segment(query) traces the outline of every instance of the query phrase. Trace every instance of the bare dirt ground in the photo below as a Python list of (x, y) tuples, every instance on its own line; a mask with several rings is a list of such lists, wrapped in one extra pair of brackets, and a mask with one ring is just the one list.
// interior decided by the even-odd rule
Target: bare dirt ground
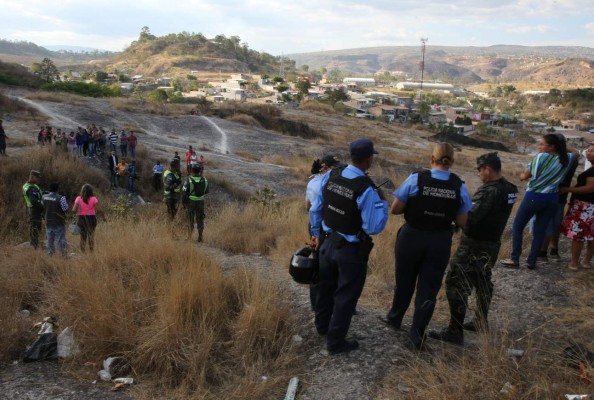
[[(242, 154), (251, 153), (260, 158), (271, 155), (306, 154), (319, 157), (325, 147), (298, 138), (213, 118), (184, 115), (169, 117), (115, 111), (106, 100), (90, 99), (80, 106), (34, 100), (28, 103), (46, 115), (50, 124), (70, 130), (77, 126), (92, 123), (106, 127), (135, 127), (142, 132), (139, 140), (158, 157), (169, 158), (176, 149), (182, 156), (189, 143), (202, 150), (209, 163), (209, 174), (226, 174), (233, 184), (251, 191), (256, 187), (273, 186), (278, 194), (301, 193), (304, 188), (285, 188), (283, 184), (290, 176), (285, 166), (247, 160)], [(297, 398), (301, 400), (377, 399), (381, 383), (387, 372), (407, 367), (407, 360), (416, 357), (402, 346), (407, 333), (396, 332), (379, 322), (377, 314), (385, 312), (388, 306), (381, 308), (363, 302), (358, 306), (359, 314), (354, 316), (349, 335), (360, 340), (361, 350), (330, 358), (325, 351), (325, 340), (315, 332), (309, 304), (308, 288), (292, 282), (283, 266), (275, 266), (268, 258), (257, 255), (231, 256), (211, 248), (213, 255), (221, 259), (224, 266), (231, 268), (235, 265), (253, 265), (282, 282), (301, 322), (298, 333), (303, 339), (302, 350), (304, 363), (299, 376), (301, 383)], [(566, 269), (567, 256), (564, 261), (543, 265), (535, 271), (494, 268), (495, 295), (490, 318), (493, 332), (508, 333), (510, 347), (523, 348), (529, 340), (544, 340), (554, 344), (549, 348), (561, 350), (572, 336), (572, 327), (556, 323), (553, 307), (571, 307), (573, 301), (569, 293), (572, 286), (592, 291), (592, 271), (571, 272)], [(1, 398), (48, 399), (79, 399), (127, 398), (128, 394), (112, 393), (106, 384), (93, 384), (91, 380), (77, 380), (64, 373), (57, 363), (19, 364), (0, 366)], [(404, 136), (384, 136), (380, 150), (385, 153), (396, 152), (404, 157), (408, 148), (427, 149), (432, 145), (423, 138)], [(33, 138), (37, 131), (37, 121), (21, 121), (5, 118), (5, 128), (9, 137)], [(464, 349), (432, 343), (439, 351), (452, 352), (474, 351), (481, 341), (476, 333), (466, 335), (467, 343)], [(441, 297), (431, 327), (441, 326), (447, 314), (447, 302)], [(332, 117), (303, 116), (303, 120), (316, 119), (318, 124), (334, 124)], [(521, 165), (525, 157), (506, 154), (504, 159)], [(567, 241), (562, 241), (562, 253), (568, 254)], [(591, 346), (593, 337), (584, 337), (585, 344)], [(390, 290), (392, 282), (386, 282), (386, 289)], [(394, 398), (401, 398), (396, 389)], [(558, 355), (551, 355), (554, 363)]]

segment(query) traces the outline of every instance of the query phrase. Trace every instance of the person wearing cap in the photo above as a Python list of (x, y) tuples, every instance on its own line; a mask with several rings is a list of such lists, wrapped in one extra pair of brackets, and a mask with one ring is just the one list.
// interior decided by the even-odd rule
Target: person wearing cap
[[(327, 351), (332, 355), (357, 350), (360, 344), (355, 340), (346, 339), (353, 313), (365, 283), (368, 259), (373, 245), (370, 235), (376, 235), (383, 231), (388, 220), (388, 204), (381, 189), (377, 188), (367, 174), (372, 165), (376, 152), (372, 141), (368, 139), (358, 139), (349, 144), (351, 163), (344, 168), (334, 170), (322, 177), (320, 194), (314, 198), (310, 209), (311, 237), (311, 246), (320, 252), (320, 280), (315, 308), (315, 323), (318, 333), (326, 336)], [(321, 243), (325, 235), (326, 239)]]
[(40, 234), (43, 215), (43, 197), (42, 192), (37, 183), (41, 176), (40, 172), (32, 169), (30, 172), (28, 181), (22, 187), (23, 194), (29, 215), (29, 223), (30, 245), (36, 249), (38, 248), (39, 242), (39, 232)]
[(173, 159), (170, 163), (170, 168), (166, 170), (163, 175), (164, 193), (164, 202), (166, 202), (168, 214), (170, 221), (173, 221), (176, 215), (179, 203), (182, 185), (182, 181), (180, 169), (180, 163), (177, 159)]
[(203, 241), (204, 220), (205, 216), (204, 209), (204, 197), (209, 191), (208, 182), (205, 178), (201, 176), (202, 169), (196, 164), (191, 167), (191, 176), (187, 178), (182, 189), (182, 200), (188, 219), (188, 240), (192, 237), (195, 222), (198, 230), (198, 243)]
[[(517, 187), (503, 177), (501, 171), (501, 161), (497, 152), (482, 154), (476, 161), (478, 174), (483, 184), (477, 190), (472, 198), (472, 207), (469, 212), (467, 222), (463, 229), (459, 245), (450, 262), (450, 267), (445, 280), (445, 288), (450, 310), (450, 321), (448, 326), (441, 330), (428, 332), (428, 337), (460, 345), (464, 342), (464, 329), (475, 331), (488, 332), (487, 316), (493, 293), (493, 284), (491, 278), (492, 268), (496, 261), (501, 245), (500, 240), (518, 194)], [(475, 319), (464, 323), (467, 308), (468, 297), (474, 287), (476, 291)]]
[(570, 167), (573, 159), (578, 156), (577, 152), (568, 153), (566, 142), (553, 132), (541, 137), (539, 141), (539, 151), (528, 165), (526, 170), (521, 173), (520, 181), (528, 181), (525, 195), (516, 214), (512, 228), (512, 250), (509, 258), (500, 260), (500, 264), (505, 267), (518, 269), (520, 265), (520, 257), (522, 250), (524, 229), (532, 217), (534, 217), (533, 239), (526, 263), (526, 267), (531, 270), (535, 269), (538, 255), (545, 238), (547, 226), (555, 214), (559, 200), (559, 186)]
[[(340, 162), (339, 158), (334, 155), (328, 154), (323, 156), (321, 160), (317, 159), (312, 163), (311, 173), (314, 175), (307, 184), (306, 191), (305, 205), (308, 212), (314, 199), (318, 196), (321, 190), (321, 181), (323, 177), (333, 169), (342, 167), (344, 164)], [(313, 311), (315, 312), (315, 303), (317, 296), (317, 284), (310, 286), (310, 303)], [(311, 238), (312, 234), (311, 229), (311, 225), (308, 221), (308, 231)], [(318, 257), (318, 251), (314, 252), (314, 257)], [(319, 239), (323, 241), (323, 237)]]
[(57, 242), (61, 253), (63, 257), (67, 257), (66, 224), (66, 213), (69, 208), (66, 198), (62, 195), (58, 194), (59, 184), (57, 183), (50, 183), (49, 188), (50, 193), (43, 196), (43, 204), (45, 213), (46, 229), (47, 249), (50, 256), (55, 253), (55, 242)]
[(431, 169), (412, 173), (394, 193), (395, 199), (391, 207), (391, 214), (404, 214), (405, 223), (398, 232), (395, 245), (395, 273), (396, 281), (392, 306), (387, 314), (378, 316), (383, 322), (396, 329), (400, 329), (403, 318), (409, 306), (416, 287), (415, 308), (412, 323), (405, 346), (413, 351), (426, 350), (425, 331), (432, 317), (437, 297), (450, 255), (454, 227), (462, 227), (466, 224), (468, 212), (472, 205), (467, 188), (459, 177), (449, 171), (454, 162), (454, 149), (450, 143), (439, 143), (434, 146), (431, 157)]

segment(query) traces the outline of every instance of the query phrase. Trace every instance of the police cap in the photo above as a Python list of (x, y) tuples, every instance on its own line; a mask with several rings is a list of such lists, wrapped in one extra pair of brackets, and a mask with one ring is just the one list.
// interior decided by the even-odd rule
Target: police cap
[(496, 170), (499, 171), (501, 168), (501, 161), (499, 157), (497, 152), (490, 152), (492, 153), (487, 153), (480, 156), (476, 159), (477, 166), (477, 170), (484, 166), (490, 166)]
[(344, 166), (344, 165), (336, 155), (328, 154), (324, 156), (323, 156), (320, 163), (324, 164), (328, 167), (332, 167), (334, 166), (339, 167)]
[(367, 158), (375, 154), (379, 154), (374, 148), (373, 142), (369, 139), (365, 138), (361, 138), (354, 141), (350, 143), (349, 148), (350, 156), (362, 159)]

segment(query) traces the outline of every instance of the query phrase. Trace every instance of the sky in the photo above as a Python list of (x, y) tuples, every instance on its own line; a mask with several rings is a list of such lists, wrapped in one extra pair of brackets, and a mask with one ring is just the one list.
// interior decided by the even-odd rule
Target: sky
[(118, 1), (110, 0), (94, 1), (0, 0), (0, 39), (32, 42), (39, 45), (85, 46), (104, 50), (121, 51), (137, 38), (143, 26), (148, 26), (152, 34), (158, 36), (185, 31), (199, 33), (211, 38), (219, 34), (239, 36), (251, 49), (268, 52), (274, 55), (379, 46), (418, 46), (422, 37), (428, 39), (427, 45), (458, 46), (487, 46), (499, 44), (537, 46), (553, 45), (594, 47), (594, 0), (425, 0), (340, 0), (197, 0), (171, 1), (153, 0)]

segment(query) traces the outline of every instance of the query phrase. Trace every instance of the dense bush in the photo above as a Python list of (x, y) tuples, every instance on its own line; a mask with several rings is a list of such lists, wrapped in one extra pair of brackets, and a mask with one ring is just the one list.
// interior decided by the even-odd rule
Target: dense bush
[(107, 86), (95, 83), (73, 82), (54, 82), (41, 85), (41, 89), (49, 91), (55, 91), (73, 93), (89, 97), (114, 97), (123, 95), (118, 85)]
[(0, 60), (0, 83), (11, 85), (37, 88), (44, 82), (39, 77), (31, 73), (24, 67), (20, 65), (11, 63), (5, 63)]

